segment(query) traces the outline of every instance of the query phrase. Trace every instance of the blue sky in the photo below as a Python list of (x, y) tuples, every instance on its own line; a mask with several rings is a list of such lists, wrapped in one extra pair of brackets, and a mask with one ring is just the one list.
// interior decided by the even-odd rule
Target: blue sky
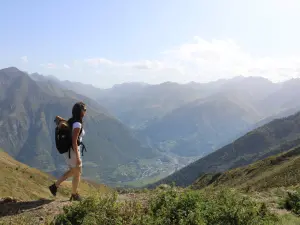
[(108, 87), (116, 83), (135, 81), (142, 81), (150, 83), (157, 83), (169, 80), (176, 82), (188, 82), (192, 80), (201, 82), (230, 77), (241, 74), (263, 76), (276, 81), (300, 75), (300, 32), (297, 25), (300, 20), (300, 1), (294, 0), (187, 0), (132, 0), (122, 1), (112, 0), (106, 1), (96, 0), (76, 1), (67, 0), (61, 1), (57, 0), (47, 1), (32, 0), (22, 1), (11, 0), (1, 2), (0, 27), (1, 31), (0, 40), (0, 67), (16, 66), (29, 72), (36, 72), (55, 75), (60, 79), (65, 79), (90, 83), (100, 87)]

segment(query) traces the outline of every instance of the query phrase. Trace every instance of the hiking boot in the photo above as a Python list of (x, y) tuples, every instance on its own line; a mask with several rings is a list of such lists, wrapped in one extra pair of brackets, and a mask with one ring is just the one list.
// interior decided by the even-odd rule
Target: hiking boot
[(49, 186), (49, 189), (53, 196), (56, 196), (57, 190), (57, 188), (55, 184), (56, 183), (52, 184), (53, 185)]
[(78, 193), (74, 194), (72, 194), (70, 198), (70, 201), (74, 200), (75, 201), (81, 201), (82, 199)]

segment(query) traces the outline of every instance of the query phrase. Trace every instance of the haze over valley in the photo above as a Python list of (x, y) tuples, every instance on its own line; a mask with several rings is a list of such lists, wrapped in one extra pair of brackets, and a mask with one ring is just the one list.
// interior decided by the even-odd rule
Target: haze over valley
[(173, 82), (167, 82), (155, 85), (143, 83), (128, 83), (120, 84), (108, 89), (102, 89), (78, 82), (66, 81), (36, 73), (29, 74), (14, 67), (9, 67), (0, 70), (1, 87), (1, 108), (7, 109), (1, 112), (1, 123), (2, 130), (1, 147), (16, 159), (24, 163), (55, 175), (60, 174), (64, 168), (63, 159), (56, 152), (54, 142), (54, 126), (53, 119), (55, 115), (70, 116), (69, 109), (75, 101), (82, 100), (87, 103), (89, 111), (86, 120), (86, 127), (88, 134), (85, 141), (88, 149), (84, 156), (84, 178), (112, 185), (143, 186), (168, 176), (198, 159), (211, 153), (228, 144), (246, 133), (275, 119), (291, 115), (299, 111), (300, 105), (296, 101), (300, 84), (299, 79), (292, 79), (287, 81), (274, 83), (265, 78), (259, 77), (245, 77), (241, 76), (205, 83), (196, 83), (180, 84)]

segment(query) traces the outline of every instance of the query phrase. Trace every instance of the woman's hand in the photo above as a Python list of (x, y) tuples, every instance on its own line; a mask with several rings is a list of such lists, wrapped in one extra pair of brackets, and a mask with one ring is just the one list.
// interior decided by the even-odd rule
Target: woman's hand
[(79, 157), (76, 157), (76, 166), (79, 167), (80, 166), (82, 161), (81, 160)]

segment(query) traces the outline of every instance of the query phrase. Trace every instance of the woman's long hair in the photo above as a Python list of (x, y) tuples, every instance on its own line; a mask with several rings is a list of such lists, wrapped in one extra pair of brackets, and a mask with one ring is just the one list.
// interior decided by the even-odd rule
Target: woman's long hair
[(81, 115), (82, 111), (86, 108), (85, 104), (82, 102), (78, 102), (76, 103), (75, 103), (72, 109), (72, 119), (75, 121), (80, 121), (78, 122), (83, 123)]

